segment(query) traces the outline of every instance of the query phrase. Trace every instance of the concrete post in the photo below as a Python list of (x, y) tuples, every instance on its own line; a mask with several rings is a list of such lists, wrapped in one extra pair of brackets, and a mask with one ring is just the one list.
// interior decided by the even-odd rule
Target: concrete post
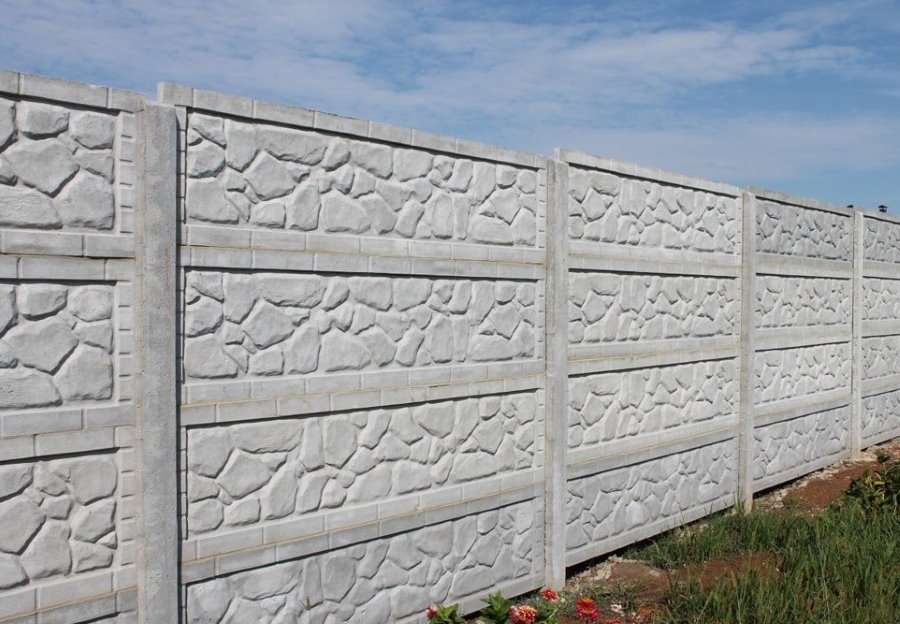
[(754, 377), (755, 373), (754, 316), (756, 270), (756, 198), (754, 194), (744, 191), (741, 198), (742, 228), (741, 314), (740, 366), (739, 372), (740, 386), (739, 411), (738, 494), (737, 503), (749, 511), (753, 501), (752, 470), (754, 438), (753, 410), (754, 406)]
[(854, 234), (853, 249), (852, 303), (851, 384), (851, 413), (850, 434), (851, 456), (855, 457), (859, 455), (862, 449), (862, 426), (861, 422), (862, 410), (862, 346), (863, 276), (865, 229), (865, 216), (859, 211), (855, 211), (854, 216), (853, 230)]
[(135, 392), (137, 489), (136, 550), (139, 622), (146, 624), (171, 624), (179, 621), (179, 527), (177, 507), (177, 489), (176, 268), (176, 157), (177, 151), (175, 110), (171, 107), (144, 101), (138, 113), (137, 168), (138, 180), (135, 222), (136, 336), (137, 375)]
[(559, 590), (565, 584), (566, 545), (565, 541), (566, 519), (565, 501), (566, 491), (568, 356), (567, 328), (568, 318), (568, 165), (557, 160), (549, 160), (547, 172), (546, 302), (545, 479), (545, 585)]

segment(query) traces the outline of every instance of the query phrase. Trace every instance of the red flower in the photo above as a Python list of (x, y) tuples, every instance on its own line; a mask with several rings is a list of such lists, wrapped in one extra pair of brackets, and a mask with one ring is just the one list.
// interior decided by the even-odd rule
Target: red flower
[(437, 609), (435, 605), (431, 605), (427, 607), (426, 612), (426, 617), (430, 620), (436, 617), (437, 613), (438, 613)]
[(619, 620), (608, 620), (603, 624), (621, 624), (623, 623)]
[(559, 600), (559, 596), (557, 592), (549, 588), (545, 588), (541, 593), (544, 599), (550, 602), (555, 602)]
[(600, 614), (593, 599), (587, 598), (579, 598), (576, 602), (576, 617), (581, 620), (587, 622), (595, 622), (599, 619)]
[(537, 617), (537, 611), (533, 607), (527, 606), (522, 606), (518, 607), (514, 606), (509, 609), (508, 615), (509, 619), (512, 624), (534, 624)]

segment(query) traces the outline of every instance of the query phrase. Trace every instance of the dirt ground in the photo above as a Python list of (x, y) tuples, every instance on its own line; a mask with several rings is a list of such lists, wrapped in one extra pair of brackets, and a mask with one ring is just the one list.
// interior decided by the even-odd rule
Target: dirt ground
[[(587, 588), (598, 585), (615, 589), (610, 599), (597, 603), (601, 616), (598, 622), (602, 624), (610, 620), (628, 624), (650, 624), (660, 610), (666, 596), (674, 583), (696, 580), (705, 587), (725, 575), (743, 575), (752, 570), (763, 576), (779, 575), (779, 562), (775, 556), (765, 553), (757, 553), (710, 560), (702, 564), (671, 571), (662, 570), (646, 563), (612, 556), (582, 570), (568, 579), (565, 589), (572, 595), (577, 595)], [(875, 452), (883, 452), (894, 458), (900, 458), (900, 440), (895, 440), (869, 449), (859, 458), (842, 462), (760, 495), (753, 504), (768, 509), (791, 508), (801, 512), (818, 513), (826, 508), (848, 488), (853, 479), (878, 466)], [(564, 624), (574, 624), (576, 620), (561, 619)]]

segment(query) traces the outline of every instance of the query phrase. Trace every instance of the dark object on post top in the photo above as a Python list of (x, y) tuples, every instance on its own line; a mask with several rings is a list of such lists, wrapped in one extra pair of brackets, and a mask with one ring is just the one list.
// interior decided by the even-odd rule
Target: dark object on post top
[(888, 212), (887, 211), (887, 206), (883, 204), (878, 206), (878, 211), (884, 213)]

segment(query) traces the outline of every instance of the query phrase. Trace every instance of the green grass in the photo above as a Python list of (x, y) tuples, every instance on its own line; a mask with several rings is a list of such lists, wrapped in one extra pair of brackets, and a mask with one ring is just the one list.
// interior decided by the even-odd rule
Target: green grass
[(673, 568), (742, 553), (767, 552), (775, 554), (781, 561), (780, 577), (763, 579), (752, 573), (733, 581), (721, 581), (707, 591), (695, 586), (677, 586), (670, 595), (665, 623), (778, 624), (866, 624), (895, 624), (900, 621), (900, 513), (884, 511), (864, 512), (859, 505), (848, 504), (816, 516), (797, 515), (789, 511), (721, 514), (705, 521), (704, 528), (674, 532), (649, 545), (630, 551), (626, 556), (648, 560), (660, 567)]

